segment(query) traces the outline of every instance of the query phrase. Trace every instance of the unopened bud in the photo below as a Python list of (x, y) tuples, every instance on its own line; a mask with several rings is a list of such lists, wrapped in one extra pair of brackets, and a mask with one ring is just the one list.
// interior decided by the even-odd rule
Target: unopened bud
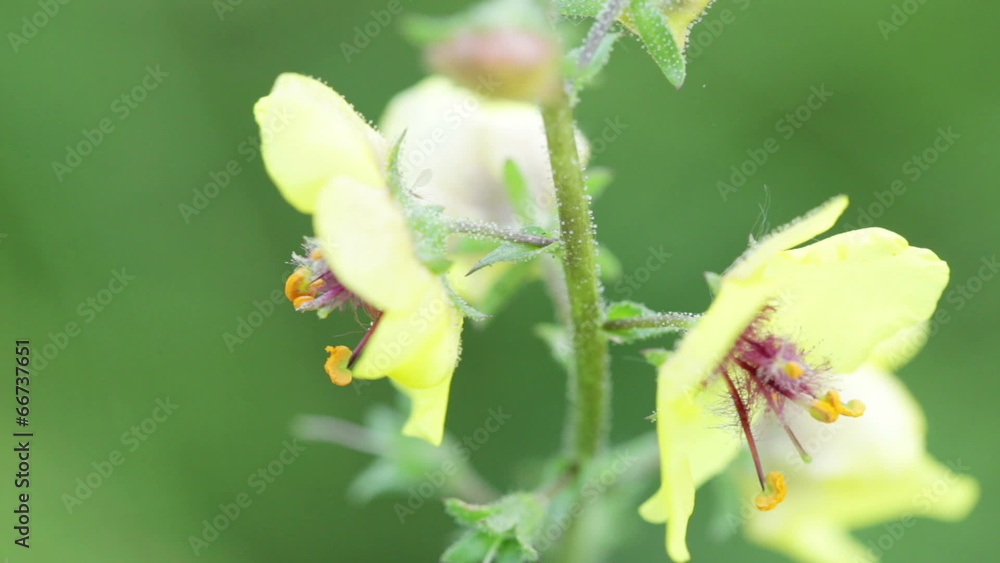
[(425, 53), (427, 64), (435, 72), (446, 75), (480, 95), (491, 97), (530, 101), (547, 101), (557, 94), (561, 85), (559, 69), (559, 49), (555, 39), (537, 31), (513, 28), (462, 31), (441, 42), (429, 46)]

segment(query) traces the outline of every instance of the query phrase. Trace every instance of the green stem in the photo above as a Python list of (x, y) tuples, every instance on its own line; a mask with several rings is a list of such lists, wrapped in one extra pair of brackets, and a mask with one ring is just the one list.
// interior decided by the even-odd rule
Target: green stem
[(453, 219), (448, 222), (452, 232), (466, 234), (479, 238), (501, 241), (515, 242), (532, 246), (544, 247), (559, 241), (554, 238), (526, 233), (495, 225), (467, 219)]
[(698, 319), (697, 315), (686, 313), (662, 313), (660, 314), (637, 317), (630, 317), (611, 320), (606, 321), (603, 326), (604, 330), (611, 331), (641, 328), (662, 328), (675, 329), (678, 331), (684, 331), (690, 329)]
[(610, 380), (607, 339), (601, 329), (605, 317), (597, 268), (595, 231), (591, 218), (589, 200), (586, 196), (582, 169), (577, 150), (572, 109), (567, 95), (562, 91), (559, 97), (543, 106), (542, 112), (555, 184), (557, 205), (564, 251), (562, 259), (571, 311), (571, 327), (574, 356), (574, 367), (569, 379), (569, 401), (567, 443), (571, 464), (578, 467), (592, 460), (603, 447), (607, 438), (610, 396)]

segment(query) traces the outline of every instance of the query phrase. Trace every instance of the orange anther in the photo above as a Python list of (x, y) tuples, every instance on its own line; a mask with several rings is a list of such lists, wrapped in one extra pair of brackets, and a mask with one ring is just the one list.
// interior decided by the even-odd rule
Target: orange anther
[(351, 350), (345, 346), (328, 346), (324, 349), (330, 354), (324, 365), (324, 368), (333, 383), (340, 386), (348, 385), (352, 380), (352, 373), (347, 369), (346, 365), (351, 356)]
[(755, 500), (755, 504), (758, 509), (762, 511), (767, 511), (776, 507), (785, 499), (787, 492), (787, 487), (784, 476), (781, 472), (773, 471), (766, 476), (766, 483), (765, 490), (756, 496)]

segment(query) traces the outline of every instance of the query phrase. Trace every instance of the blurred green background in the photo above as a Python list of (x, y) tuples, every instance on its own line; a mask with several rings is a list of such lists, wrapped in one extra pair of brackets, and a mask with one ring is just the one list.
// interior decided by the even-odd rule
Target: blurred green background
[[(258, 496), (246, 478), (278, 457), (297, 413), (332, 414), (359, 422), (372, 405), (394, 401), (389, 384), (370, 385), (360, 395), (331, 385), (322, 371), (323, 347), (356, 327), (349, 315), (322, 323), (282, 303), (232, 352), (223, 338), (281, 286), (289, 257), (310, 223), (281, 200), (258, 159), (240, 153), (257, 135), (250, 108), (283, 70), (323, 77), (372, 119), (392, 96), (423, 76), (418, 53), (402, 40), (393, 22), (347, 63), (341, 50), (387, 1), (245, 0), (220, 16), (210, 0), (67, 2), (29, 38), (22, 29), (45, 2), (6, 0), (1, 7), (2, 121), (0, 247), (3, 342), (31, 338), (36, 356), (48, 343), (60, 348), (32, 380), (31, 550), (13, 546), (14, 453), (0, 456), (5, 487), (0, 503), (3, 555), (14, 561), (186, 561), (194, 558), (187, 538), (241, 493), (249, 492), (253, 502), (198, 558), (204, 561), (436, 560), (454, 525), (438, 506), (425, 507), (400, 526), (389, 497), (361, 507), (345, 501), (344, 489), (370, 457), (333, 446), (311, 444)], [(581, 129), (595, 139), (615, 120), (621, 131), (593, 160), (616, 171), (617, 179), (595, 206), (601, 240), (617, 253), (627, 274), (644, 265), (652, 246), (673, 253), (666, 266), (630, 295), (609, 286), (609, 299), (634, 298), (659, 309), (699, 311), (709, 302), (701, 271), (723, 269), (745, 246), (769, 191), (771, 224), (780, 224), (840, 192), (853, 198), (841, 224), (858, 224), (861, 209), (879, 215), (875, 222), (941, 254), (952, 265), (951, 291), (978, 290), (940, 305), (949, 315), (920, 356), (901, 373), (927, 411), (930, 449), (941, 461), (960, 461), (983, 482), (983, 500), (960, 526), (922, 519), (886, 556), (888, 561), (977, 561), (996, 548), (998, 451), (995, 410), (1000, 282), (977, 277), (981, 264), (999, 252), (997, 154), (1000, 149), (999, 8), (978, 1), (926, 1), (886, 39), (877, 22), (893, 17), (892, 0), (826, 2), (718, 0), (694, 33), (687, 84), (675, 92), (636, 41), (620, 44), (602, 85), (586, 93), (578, 114)], [(489, 408), (500, 407), (512, 417), (470, 461), (501, 488), (514, 485), (511, 468), (520, 460), (540, 459), (559, 447), (563, 409), (563, 376), (529, 328), (551, 317), (544, 291), (537, 283), (523, 292), (487, 330), (466, 330), (463, 359), (454, 382), (448, 430), (460, 436), (479, 428)], [(621, 441), (648, 430), (654, 379), (632, 346), (615, 349), (614, 438)], [(702, 560), (779, 561), (783, 559), (735, 538), (714, 542), (707, 531), (711, 502), (698, 505), (690, 535), (691, 549)], [(664, 560), (661, 528), (635, 518), (622, 524), (631, 534), (616, 560)], [(724, 201), (717, 185), (771, 136), (781, 149)], [(62, 499), (118, 449), (125, 460), (70, 515)], [(241, 169), (202, 211), (185, 219), (178, 208), (235, 159)], [(775, 127), (822, 85), (833, 95), (787, 140)], [(949, 128), (960, 137), (916, 179), (903, 166), (934, 143), (939, 128)], [(110, 132), (69, 172), (52, 166), (104, 121)], [(159, 399), (178, 406), (140, 442), (123, 442), (122, 435), (154, 414)], [(149, 66), (167, 73), (145, 99), (128, 108), (118, 99), (142, 83)], [(448, 13), (464, 2), (402, 2), (404, 12)], [(878, 197), (898, 178), (907, 189), (881, 212)], [(14, 431), (12, 381), (2, 397)], [(118, 294), (114, 277), (121, 272), (134, 277)]]

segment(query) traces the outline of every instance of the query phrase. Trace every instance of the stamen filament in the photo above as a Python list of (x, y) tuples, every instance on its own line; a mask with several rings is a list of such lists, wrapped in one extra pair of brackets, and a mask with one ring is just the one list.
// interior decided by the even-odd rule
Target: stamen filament
[(734, 383), (727, 372), (723, 369), (722, 374), (727, 384), (731, 396), (736, 407), (742, 428), (748, 443), (762, 490), (766, 488), (765, 481), (765, 476), (762, 467), (757, 447), (751, 430), (748, 410)]
[(806, 451), (797, 438), (792, 430), (780, 417), (776, 401), (774, 396), (768, 393), (767, 398), (770, 408), (774, 412), (783, 428), (803, 461), (809, 464), (812, 460), (811, 455)]
[(347, 364), (348, 369), (352, 368), (359, 358), (367, 343), (377, 327), (381, 317), (381, 312), (374, 319), (371, 326), (362, 338), (355, 349)]

